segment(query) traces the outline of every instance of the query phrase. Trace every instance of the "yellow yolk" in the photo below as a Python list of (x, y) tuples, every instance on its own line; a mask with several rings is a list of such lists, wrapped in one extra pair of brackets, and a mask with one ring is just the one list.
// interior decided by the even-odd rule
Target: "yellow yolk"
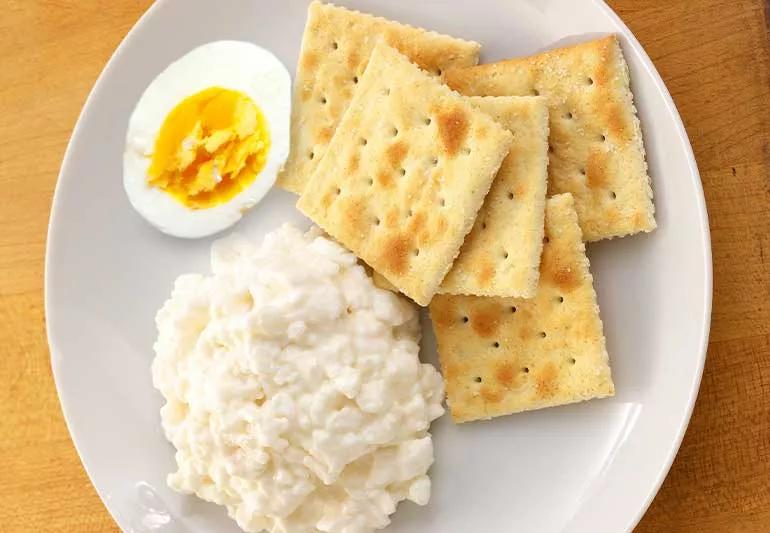
[(181, 101), (165, 118), (155, 143), (149, 170), (148, 183), (165, 191), (186, 206), (195, 209), (209, 208), (227, 202), (252, 183), (264, 166), (270, 146), (270, 138), (267, 124), (259, 108), (248, 96), (237, 91), (214, 87), (199, 92)]

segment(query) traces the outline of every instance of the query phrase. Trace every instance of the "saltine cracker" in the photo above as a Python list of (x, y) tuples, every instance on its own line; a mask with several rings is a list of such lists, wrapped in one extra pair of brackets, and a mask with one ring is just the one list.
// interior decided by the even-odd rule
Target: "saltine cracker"
[(550, 135), (549, 194), (569, 192), (574, 196), (584, 239), (592, 241), (654, 230), (656, 225), (641, 129), (630, 88), (629, 72), (617, 37), (613, 35), (604, 38), (531, 56), (472, 67), (448, 70), (445, 75), (447, 84), (465, 95), (543, 95), (548, 99), (550, 111)]
[(513, 141), (509, 151), (498, 172), (471, 231), (466, 238), (459, 255), (439, 288), (440, 293), (530, 298), (534, 296), (537, 286), (544, 228), (544, 214), (547, 183), (548, 145), (548, 109), (544, 97), (472, 97), (468, 100), (477, 108), (486, 113), (513, 134)]
[(437, 295), (429, 305), (452, 418), (458, 423), (614, 395), (614, 390), (601, 320), (573, 200), (570, 194), (561, 194), (546, 200), (545, 237), (538, 290), (534, 299), (496, 298), (469, 296)]
[(455, 38), (329, 4), (310, 2), (294, 86), (291, 129), (292, 149), (284, 169), (278, 179), (279, 186), (299, 194), (323, 155), (365, 69), (372, 50), (379, 39), (383, 39), (428, 72), (439, 75), (448, 68), (476, 65), (480, 47), (478, 43)]
[(417, 66), (383, 41), (376, 46), (351, 103), (327, 149), (297, 204), (298, 208), (327, 232), (386, 278), (403, 293), (421, 305), (427, 305), (455, 259), (499, 168), (511, 145), (511, 133)]

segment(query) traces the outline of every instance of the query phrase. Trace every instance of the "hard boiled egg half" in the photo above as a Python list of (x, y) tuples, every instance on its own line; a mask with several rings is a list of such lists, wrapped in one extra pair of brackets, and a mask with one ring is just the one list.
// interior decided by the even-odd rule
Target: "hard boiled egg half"
[(239, 220), (244, 212), (258, 203), (274, 183), (289, 153), (290, 98), (291, 84), (289, 72), (272, 53), (251, 43), (234, 41), (220, 41), (206, 44), (191, 51), (170, 65), (152, 81), (139, 100), (129, 121), (124, 158), (124, 186), (133, 207), (149, 222), (165, 233), (190, 238), (206, 236), (225, 229)]

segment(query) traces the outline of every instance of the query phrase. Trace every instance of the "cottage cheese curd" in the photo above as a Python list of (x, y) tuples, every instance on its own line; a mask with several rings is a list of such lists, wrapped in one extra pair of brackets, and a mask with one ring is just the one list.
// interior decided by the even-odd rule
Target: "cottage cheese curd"
[(424, 506), (429, 501), (430, 481), (426, 473), (434, 459), (429, 424), (442, 414), (443, 382), (433, 366), (418, 361), (419, 324), (414, 307), (400, 297), (375, 287), (352, 253), (313, 230), (305, 234), (287, 225), (266, 236), (259, 246), (241, 237), (230, 237), (212, 245), (212, 276), (184, 275), (177, 279), (171, 297), (157, 314), (158, 337), (152, 369), (154, 384), (167, 400), (160, 413), (165, 434), (176, 449), (177, 471), (167, 477), (171, 488), (226, 506), (231, 515), (245, 531), (298, 532), (317, 531), (351, 533), (369, 531), (387, 526), (398, 502), (406, 498)]

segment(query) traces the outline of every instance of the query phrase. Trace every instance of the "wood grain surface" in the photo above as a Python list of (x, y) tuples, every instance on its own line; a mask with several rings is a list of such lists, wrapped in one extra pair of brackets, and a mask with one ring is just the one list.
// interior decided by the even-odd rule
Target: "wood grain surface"
[[(768, 43), (768, 5), (761, 0), (611, 0), (611, 4), (639, 38), (667, 83), (684, 121), (698, 161), (708, 205), (713, 243), (714, 293), (711, 338), (703, 382), (690, 427), (669, 476), (637, 530), (685, 532), (770, 531), (770, 47)], [(0, 20), (0, 342), (0, 530), (6, 532), (54, 531), (83, 532), (113, 531), (117, 529), (91, 485), (79, 461), (62, 418), (50, 369), (43, 313), (43, 262), (49, 207), (64, 149), (87, 93), (115, 47), (149, 4), (146, 0), (6, 0)]]

